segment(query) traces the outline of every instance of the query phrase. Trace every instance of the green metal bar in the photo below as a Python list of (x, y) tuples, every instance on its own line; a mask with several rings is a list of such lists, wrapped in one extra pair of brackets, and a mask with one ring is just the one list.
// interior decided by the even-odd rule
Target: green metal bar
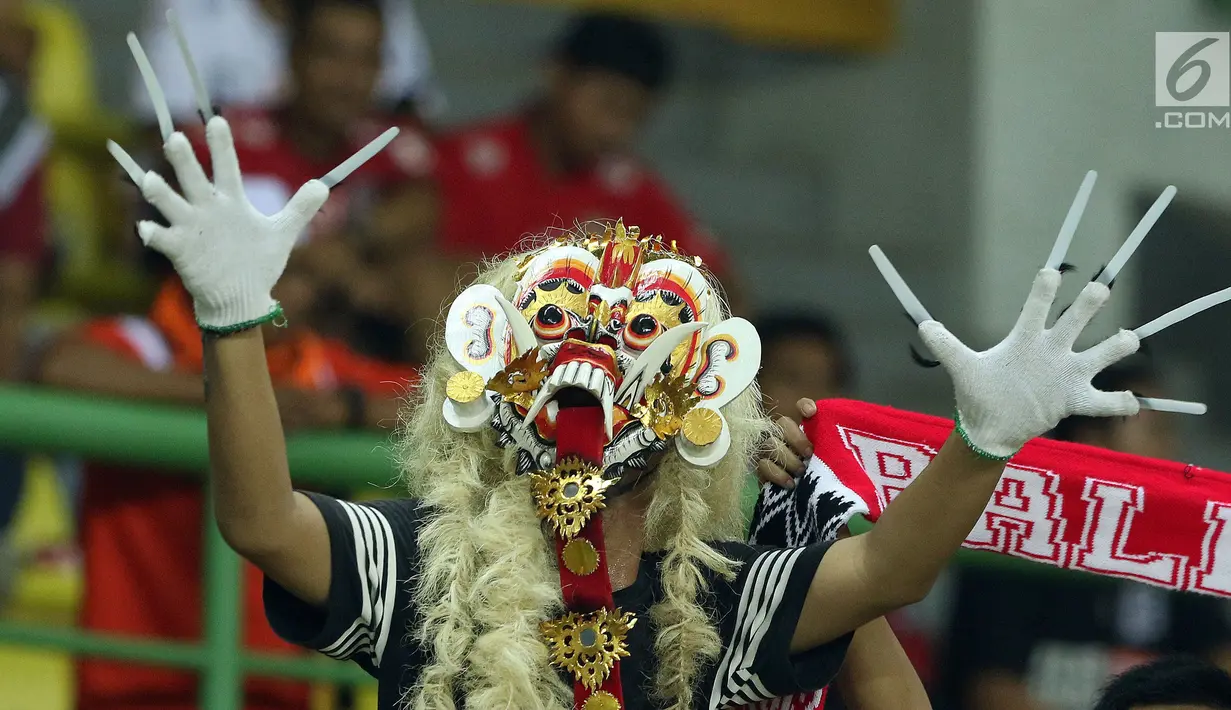
[(241, 644), (240, 622), (244, 615), (242, 608), (242, 569), (239, 557), (231, 551), (222, 537), (215, 522), (213, 496), (211, 490), (204, 527), (204, 588), (203, 633), (207, 662), (203, 669), (199, 690), (201, 707), (211, 710), (239, 710), (242, 703), (243, 672), (240, 664)]
[(345, 685), (362, 685), (375, 683), (374, 679), (353, 663), (347, 663), (328, 660), (321, 656), (300, 658), (263, 654), (250, 653), (243, 656), (243, 669), (251, 675), (268, 677), (289, 678), (319, 682), (330, 682)]
[(199, 646), (179, 642), (153, 641), (123, 636), (100, 634), (66, 628), (50, 628), (14, 622), (0, 622), (0, 643), (57, 650), (76, 655), (116, 659), (157, 666), (188, 668), (201, 668), (209, 662), (205, 650)]
[[(146, 665), (175, 668), (200, 669), (209, 663), (205, 647), (179, 642), (157, 641), (64, 628), (51, 628), (16, 622), (0, 622), (0, 644), (49, 649), (74, 655), (130, 661)], [(266, 677), (279, 677), (347, 684), (369, 684), (375, 681), (354, 664), (333, 661), (318, 655), (292, 656), (267, 653), (244, 653), (240, 658), (241, 667), (249, 674)]]
[[(204, 414), (193, 410), (123, 401), (28, 387), (0, 386), (0, 440), (7, 448), (54, 453), (73, 453), (92, 460), (200, 474), (208, 469), (208, 452)], [(390, 482), (395, 474), (386, 437), (372, 434), (306, 432), (288, 437), (288, 458), (297, 483), (347, 489)]]

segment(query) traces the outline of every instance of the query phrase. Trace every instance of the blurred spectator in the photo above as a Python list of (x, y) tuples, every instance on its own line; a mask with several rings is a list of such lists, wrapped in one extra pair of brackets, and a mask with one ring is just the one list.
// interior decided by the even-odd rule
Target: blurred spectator
[[(198, 108), (183, 60), (165, 16), (168, 9), (176, 10), (196, 64), (213, 100), (225, 107), (235, 105), (268, 107), (281, 104), (295, 89), (296, 81), (290, 70), (291, 58), (286, 48), (294, 41), (294, 18), (305, 0), (158, 0), (151, 4), (146, 27), (140, 37), (167, 97), (173, 116), (181, 121), (196, 115)], [(384, 17), (383, 36), (371, 45), (379, 66), (379, 84), (372, 86), (360, 81), (361, 87), (377, 94), (358, 97), (363, 105), (369, 105), (369, 97), (380, 101), (386, 110), (413, 112), (418, 104), (438, 98), (432, 93), (430, 50), (410, 0), (377, 0)], [(155, 122), (152, 105), (139, 75), (133, 74), (132, 93), (136, 114), (147, 124)], [(328, 58), (331, 47), (319, 47), (322, 58)]]
[(116, 215), (114, 196), (108, 194), (108, 167), (113, 164), (104, 149), (105, 137), (121, 137), (120, 123), (102, 108), (96, 96), (95, 71), (86, 29), (71, 8), (55, 0), (0, 0), (0, 68), (24, 84), (32, 110), (55, 134), (46, 159), (43, 179), (56, 249), (56, 270), (48, 285), (53, 296), (66, 296), (73, 305), (122, 302), (140, 293), (140, 284), (129, 264), (119, 264), (111, 238), (117, 228), (107, 219)]
[[(90, 630), (175, 640), (200, 639), (202, 621), (202, 535), (205, 501), (202, 483), (171, 474), (112, 465), (90, 464), (86, 470), (80, 531), (84, 562), (85, 589), (80, 625)], [(146, 317), (120, 317), (90, 322), (51, 347), (40, 367), (41, 379), (47, 384), (102, 395), (193, 407), (203, 406), (201, 338), (187, 294), (173, 278), (166, 283)], [(269, 364), (286, 429), (335, 429), (379, 426), (396, 420), (397, 399), (413, 372), (359, 357), (340, 342), (324, 339), (299, 323), (295, 315), (310, 310), (317, 295), (296, 253), (274, 292), (291, 318), (288, 328), (265, 328)], [(82, 661), (78, 667), (78, 710), (108, 710), (140, 706), (172, 710), (197, 708), (196, 674), (102, 661)], [(262, 612), (260, 571), (247, 564), (244, 577), (244, 640), (249, 649), (290, 651), (270, 629)], [(299, 683), (253, 680), (246, 687), (246, 709), (306, 709), (307, 687)]]
[(837, 324), (824, 315), (817, 313), (775, 311), (758, 319), (756, 326), (762, 345), (762, 365), (759, 381), (766, 409), (795, 417), (795, 402), (802, 398), (819, 399), (849, 396), (854, 380), (853, 366), (844, 334)]
[[(28, 319), (33, 308), (41, 270), (48, 252), (46, 238), (46, 216), (41, 175), (42, 164), (47, 148), (48, 132), (41, 122), (31, 115), (23, 84), (13, 72), (0, 71), (0, 383), (21, 379), (23, 372), (24, 344)], [(16, 574), (16, 555), (7, 533), (18, 504), (24, 478), (24, 456), (0, 450), (0, 608), (4, 603)]]
[[(1163, 653), (1192, 653), (1212, 658), (1231, 659), (1231, 615), (1225, 600), (1192, 594), (1181, 594), (1131, 582), (1087, 575), (1049, 573), (1044, 569), (1026, 572), (989, 567), (960, 567), (947, 665), (954, 706), (971, 710), (1086, 710), (1094, 705), (1100, 687), (1114, 675)], [(1069, 418), (1053, 432), (1059, 438), (1133, 454), (1172, 459), (1178, 452), (1166, 415), (1144, 409), (1139, 416), (1115, 419)], [(1148, 397), (1158, 389), (1158, 377), (1149, 358), (1144, 353), (1105, 370), (1093, 380), (1096, 388), (1108, 391), (1130, 390)]]
[(1198, 659), (1180, 656), (1173, 656), (1136, 667), (1117, 676), (1104, 690), (1093, 710), (1162, 710), (1166, 708), (1189, 710), (1231, 710), (1231, 676), (1221, 669)]
[[(432, 155), (428, 142), (413, 125), (404, 125), (396, 141), (334, 189), (327, 206), (315, 219), (298, 257), (322, 293), (312, 321), (320, 332), (344, 339), (366, 355), (393, 361), (412, 361), (418, 354), (406, 331), (412, 317), (413, 285), (402, 278), (402, 263), (423, 252), (434, 225), (435, 199), (429, 178)], [(390, 125), (390, 120), (376, 113), (372, 90), (377, 78), (382, 33), (378, 0), (296, 0), (290, 21), (293, 89), (283, 105), (274, 109), (240, 108), (225, 112), (231, 124), (249, 198), (258, 209), (271, 214), (281, 208), (302, 183), (322, 176)], [(210, 164), (202, 126), (194, 119), (183, 128), (196, 147), (203, 165)]]
[[(666, 43), (653, 26), (636, 20), (607, 16), (587, 16), (574, 23), (551, 51), (543, 93), (517, 114), (454, 133), (441, 140), (438, 156), (442, 209), (439, 249), (445, 261), (464, 262), (505, 252), (527, 235), (537, 235), (552, 227), (572, 228), (576, 223), (602, 218), (623, 218), (626, 223), (677, 241), (686, 252), (702, 257), (731, 290), (734, 283), (722, 248), (688, 216), (652, 169), (629, 155), (636, 138), (669, 80), (671, 64)], [(456, 286), (456, 269), (423, 262), (418, 278), (435, 283), (422, 316), (436, 317), (445, 298)]]

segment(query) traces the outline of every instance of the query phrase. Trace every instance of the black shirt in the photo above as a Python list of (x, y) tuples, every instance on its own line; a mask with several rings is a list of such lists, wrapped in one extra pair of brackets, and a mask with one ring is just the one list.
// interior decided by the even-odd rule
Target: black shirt
[[(393, 710), (426, 663), (427, 655), (408, 632), (418, 620), (412, 601), (412, 587), (418, 556), (418, 531), (428, 510), (411, 500), (392, 500), (355, 504), (316, 494), (308, 494), (320, 509), (328, 527), (331, 542), (332, 576), (328, 599), (323, 610), (304, 603), (268, 578), (265, 583), (265, 608), (272, 627), (283, 638), (341, 660), (353, 660), (379, 681), (379, 710)], [(723, 643), (723, 655), (703, 673), (694, 702), (695, 709), (716, 710), (819, 689), (828, 684), (839, 669), (850, 641), (850, 635), (795, 656), (788, 649), (810, 584), (829, 543), (790, 549), (778, 549), (728, 542), (714, 544), (719, 551), (742, 563), (734, 582), (704, 571), (710, 590), (703, 603), (717, 623)], [(630, 656), (621, 662), (626, 710), (649, 710), (660, 707), (653, 699), (654, 631), (648, 610), (663, 597), (659, 567), (662, 553), (644, 554), (635, 584), (614, 594), (615, 606), (635, 613), (639, 621), (628, 633)]]
[(947, 645), (945, 694), (950, 702), (939, 707), (964, 708), (964, 698), (977, 678), (988, 673), (1006, 674), (1024, 681), (1037, 704), (1046, 710), (1085, 710), (1093, 705), (1101, 687), (1114, 675), (1163, 653), (1205, 654), (1231, 643), (1227, 600), (1197, 594), (1174, 592), (1133, 582), (1071, 572), (1029, 572), (971, 565), (959, 567), (953, 621)]

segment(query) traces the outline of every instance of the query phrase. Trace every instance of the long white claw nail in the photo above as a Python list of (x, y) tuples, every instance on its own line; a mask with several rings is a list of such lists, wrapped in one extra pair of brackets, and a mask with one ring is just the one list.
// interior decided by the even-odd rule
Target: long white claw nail
[(602, 385), (602, 391), (601, 404), (603, 409), (605, 430), (607, 442), (611, 441), (613, 433), (614, 385), (608, 381), (604, 381)]
[(868, 251), (881, 274), (903, 307), (917, 325), (932, 319), (930, 315), (902, 278), (883, 252), (878, 246), (874, 245)]
[(1045, 265), (1047, 269), (1058, 270), (1064, 261), (1073, 237), (1083, 215), (1097, 178), (1097, 172), (1091, 169), (1085, 176), (1071, 205)]
[(525, 318), (518, 309), (498, 292), (494, 292), (495, 297), (505, 315), (512, 334), (512, 338), (517, 350), (516, 355), (520, 355), (528, 352), (538, 346), (537, 338)]
[[(537, 394), (531, 406), (527, 411), (524, 421), (531, 424), (547, 403), (555, 394), (559, 388), (553, 386), (549, 383), (543, 385)], [(558, 368), (557, 372), (561, 372)]]
[(140, 189), (143, 185), (145, 173), (133, 158), (118, 144), (111, 140), (107, 140), (107, 149), (112, 156), (126, 172), (133, 183)]
[(127, 36), (127, 41), (131, 52), (137, 64), (159, 124), (161, 134), (164, 141), (170, 138), (174, 130), (168, 103), (155, 73), (144, 50), (135, 34), (130, 31)]
[(394, 127), (387, 130), (375, 139), (370, 142), (349, 158), (321, 178), (321, 182), (331, 189), (386, 147), (400, 132), (398, 128)]
[(1231, 286), (1216, 292), (1194, 300), (1184, 305), (1174, 309), (1133, 330), (1139, 339), (1144, 339), (1203, 311), (1231, 300)]
[(1137, 401), (1142, 408), (1163, 412), (1196, 415), (1204, 415), (1207, 411), (1207, 406), (1202, 403), (1160, 398), (1137, 397)]
[(641, 354), (625, 373), (623, 382), (615, 395), (615, 401), (630, 406), (634, 403), (639, 402), (646, 388), (659, 374), (663, 365), (667, 362), (675, 348), (689, 338), (696, 332), (705, 328), (709, 324), (703, 321), (696, 321), (678, 325), (667, 330), (653, 341)]
[(1177, 192), (1175, 186), (1168, 186), (1157, 199), (1136, 226), (1129, 236), (1096, 279), (1106, 285), (1113, 281), (1161, 216), (1174, 197)]
[(205, 122), (214, 116), (212, 105), (206, 88), (201, 78), (195, 63), (191, 55), (186, 37), (174, 9), (167, 9), (166, 18), (174, 36), (187, 69), (199, 109)]

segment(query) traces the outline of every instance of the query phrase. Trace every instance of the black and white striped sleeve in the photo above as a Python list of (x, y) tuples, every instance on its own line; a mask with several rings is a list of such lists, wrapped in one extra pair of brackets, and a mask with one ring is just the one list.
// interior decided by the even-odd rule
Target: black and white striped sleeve
[(719, 584), (714, 590), (722, 617), (719, 627), (724, 649), (701, 707), (711, 710), (733, 708), (822, 689), (832, 681), (843, 661), (851, 639), (849, 634), (819, 647), (797, 654), (791, 654), (790, 644), (810, 586), (821, 561), (831, 543), (823, 542), (804, 547), (781, 549), (754, 548), (745, 546), (731, 552), (745, 561), (738, 576), (732, 585)]
[(390, 647), (400, 643), (405, 630), (404, 617), (409, 607), (408, 581), (416, 560), (417, 532), (420, 516), (418, 503), (408, 500), (389, 500), (360, 504), (341, 501), (324, 495), (307, 493), (323, 514), (329, 532), (331, 547), (331, 579), (329, 593), (324, 609), (308, 605), (267, 577), (265, 581), (264, 596), (266, 614), (272, 628), (287, 641), (313, 649), (340, 660), (353, 660), (374, 675)]

